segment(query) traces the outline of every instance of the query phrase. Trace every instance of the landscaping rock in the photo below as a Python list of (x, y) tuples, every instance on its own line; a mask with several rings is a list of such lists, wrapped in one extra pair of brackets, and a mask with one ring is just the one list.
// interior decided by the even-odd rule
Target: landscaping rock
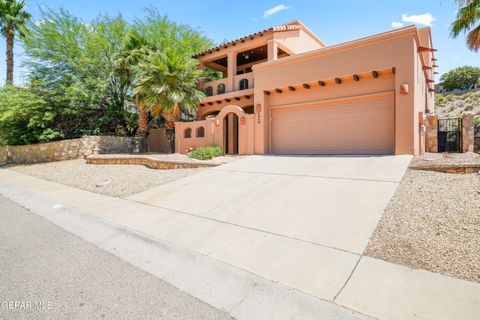
[(372, 237), (364, 254), (398, 264), (439, 273), (471, 281), (480, 282), (480, 176), (476, 174), (453, 174), (428, 171), (408, 170), (387, 208)]

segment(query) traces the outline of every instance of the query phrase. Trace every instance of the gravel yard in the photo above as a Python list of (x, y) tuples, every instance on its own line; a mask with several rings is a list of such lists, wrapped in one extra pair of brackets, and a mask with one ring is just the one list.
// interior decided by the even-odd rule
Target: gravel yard
[(480, 282), (480, 174), (452, 174), (429, 171), (408, 170), (386, 210), (370, 241), (364, 254), (394, 263), (431, 271), (471, 281)]
[(29, 165), (18, 165), (9, 168), (12, 170), (81, 189), (121, 198), (146, 190), (152, 187), (166, 183), (198, 172), (204, 169), (183, 169), (161, 170), (150, 169), (143, 166), (135, 165), (87, 165), (84, 159), (63, 161)]
[(464, 153), (427, 153), (423, 156), (418, 157), (414, 157), (409, 167), (425, 166), (448, 165), (480, 165), (480, 155), (476, 153), (470, 152)]

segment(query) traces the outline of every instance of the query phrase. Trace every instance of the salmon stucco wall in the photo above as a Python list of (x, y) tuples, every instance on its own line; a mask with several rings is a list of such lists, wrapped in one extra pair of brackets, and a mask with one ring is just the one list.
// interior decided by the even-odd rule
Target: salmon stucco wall
[(319, 43), (316, 39), (307, 34), (304, 30), (300, 29), (295, 30), (280, 32), (274, 34), (274, 41), (284, 50), (289, 54), (297, 54), (312, 51), (321, 48), (325, 46), (323, 43)]
[[(409, 27), (397, 31), (355, 41), (261, 64), (254, 67), (255, 83), (255, 106), (260, 106), (260, 123), (255, 122), (255, 153), (261, 154), (269, 153), (269, 136), (270, 108), (273, 104), (286, 104), (293, 101), (300, 102), (310, 101), (314, 99), (322, 100), (332, 96), (350, 97), (360, 94), (376, 93), (380, 90), (386, 89), (395, 91), (395, 154), (419, 154), (418, 127), (418, 111), (424, 110), (421, 104), (416, 104), (416, 99), (420, 99), (416, 94), (417, 89), (415, 68), (417, 56), (416, 38), (418, 30), (414, 27)], [(365, 79), (358, 82), (338, 85), (328, 82), (337, 77), (343, 78), (347, 77), (351, 78), (353, 74), (361, 74), (370, 73), (375, 70), (393, 70), (389, 79)], [(285, 88), (289, 86), (301, 86), (292, 94), (275, 94), (275, 88)], [(407, 84), (411, 90), (408, 94), (400, 94), (400, 84)], [(311, 85), (310, 89), (301, 89), (303, 82)], [(317, 84), (319, 80), (327, 82), (326, 86), (322, 87)], [(270, 96), (264, 94), (264, 89), (272, 92)], [(326, 91), (318, 94), (317, 91)]]
[[(175, 137), (176, 152), (184, 154), (190, 150), (202, 147), (214, 145), (219, 145), (224, 153), (226, 152), (224, 138), (224, 120), (228, 114), (235, 113), (238, 118), (238, 154), (243, 155), (254, 154), (253, 142), (254, 134), (254, 115), (245, 113), (242, 108), (236, 105), (228, 105), (214, 118), (210, 118), (201, 121), (187, 122), (175, 122), (175, 128), (176, 132)], [(200, 128), (204, 128), (204, 137), (197, 137), (197, 131)], [(187, 130), (192, 130), (189, 138), (186, 134)]]

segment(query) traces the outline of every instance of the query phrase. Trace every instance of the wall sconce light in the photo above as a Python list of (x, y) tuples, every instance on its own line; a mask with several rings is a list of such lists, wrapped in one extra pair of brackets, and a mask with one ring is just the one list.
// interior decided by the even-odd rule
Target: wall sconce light
[(261, 111), (261, 104), (257, 104), (255, 108), (255, 112), (258, 113), (262, 112)]
[(409, 85), (408, 83), (404, 83), (400, 85), (400, 94), (403, 95), (408, 95), (409, 93)]
[(215, 125), (218, 126), (220, 125), (220, 120), (218, 119), (215, 120)]

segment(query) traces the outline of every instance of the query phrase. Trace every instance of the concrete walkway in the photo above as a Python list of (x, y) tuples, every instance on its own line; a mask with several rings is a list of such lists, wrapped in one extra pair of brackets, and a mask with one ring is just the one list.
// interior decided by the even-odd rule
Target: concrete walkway
[[(168, 188), (152, 190), (125, 200), (107, 197), (63, 186), (6, 170), (0, 170), (0, 192), (23, 205), (38, 209), (40, 201), (49, 211), (54, 204), (61, 204), (65, 209), (62, 216), (77, 209), (106, 221), (179, 248), (187, 249), (207, 258), (208, 263), (222, 263), (233, 268), (292, 288), (328, 303), (321, 305), (337, 315), (337, 319), (360, 318), (362, 313), (381, 319), (410, 319), (416, 317), (424, 319), (473, 319), (480, 311), (480, 285), (427, 272), (405, 268), (360, 255), (370, 235), (403, 174), (410, 158), (396, 157), (313, 158), (309, 157), (249, 157), (167, 184)], [(188, 283), (165, 279), (196, 297), (224, 310), (242, 309), (246, 312), (253, 309), (255, 290), (240, 297), (240, 301), (227, 301), (230, 297), (216, 297), (212, 299), (200, 289), (190, 290)], [(262, 207), (261, 197), (277, 208), (293, 209), (291, 215), (286, 209), (278, 217), (279, 223), (272, 222), (275, 218), (267, 207)], [(274, 306), (277, 296), (263, 293), (264, 305)], [(195, 175), (202, 183), (191, 189), (192, 179)], [(322, 213), (327, 209), (338, 215), (338, 219)], [(217, 193), (218, 197), (208, 197), (212, 191)], [(241, 212), (241, 202), (248, 207)], [(291, 202), (297, 203), (297, 209), (292, 208)], [(302, 205), (309, 199), (314, 199), (307, 205)], [(355, 221), (350, 224), (347, 214)], [(336, 201), (328, 199), (336, 195)], [(345, 228), (339, 228), (343, 223), (347, 224)], [(309, 219), (314, 226), (309, 228)], [(315, 213), (322, 218), (316, 220)], [(317, 210), (311, 210), (313, 204)]]

